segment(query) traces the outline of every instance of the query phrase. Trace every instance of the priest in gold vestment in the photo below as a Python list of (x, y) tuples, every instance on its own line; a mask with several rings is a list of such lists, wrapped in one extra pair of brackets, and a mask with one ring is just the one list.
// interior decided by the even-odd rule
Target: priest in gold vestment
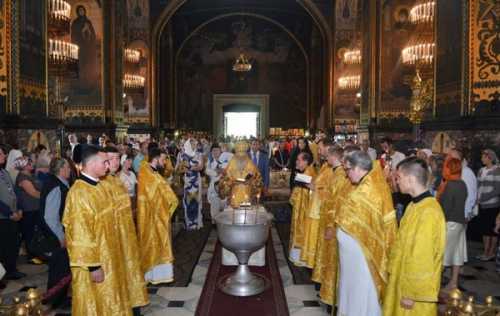
[(109, 172), (107, 176), (101, 180), (99, 185), (103, 186), (106, 190), (113, 205), (113, 209), (121, 243), (122, 257), (127, 259), (125, 261), (126, 269), (125, 273), (127, 289), (131, 306), (134, 310), (134, 315), (140, 315), (140, 307), (148, 304), (149, 300), (144, 279), (144, 274), (142, 271), (137, 238), (136, 230), (133, 218), (131, 200), (126, 188), (123, 183), (117, 175), (120, 164), (120, 154), (116, 148), (112, 147), (107, 147), (103, 149), (106, 152), (109, 163)]
[(230, 160), (219, 181), (218, 187), (221, 198), (228, 198), (229, 203), (234, 209), (245, 203), (251, 203), (254, 197), (260, 196), (263, 186), (262, 178), (258, 169), (257, 168), (248, 156), (249, 145), (245, 142), (240, 142), (235, 145), (235, 154), (231, 160)]
[(335, 235), (335, 209), (339, 207), (338, 202), (343, 196), (347, 196), (348, 192), (352, 186), (346, 175), (341, 163), (343, 157), (344, 151), (341, 147), (329, 147), (327, 156), (328, 164), (332, 170), (332, 174), (328, 182), (328, 195), (321, 209), (320, 216), (320, 223), (318, 235), (317, 252), (312, 276), (312, 280), (317, 283), (321, 284), (320, 293), (319, 293), (321, 301), (327, 305), (334, 306), (336, 297), (336, 285), (338, 265), (337, 242)]
[[(332, 166), (326, 162), (321, 167), (321, 168), (313, 183), (308, 185), (309, 189), (313, 192), (310, 200), (310, 204), (306, 212), (304, 222), (304, 245), (301, 251), (301, 261), (305, 263), (305, 266), (311, 269), (314, 268), (316, 260), (317, 253), (318, 237), (320, 233), (320, 227), (321, 225), (324, 233), (324, 225), (321, 224), (321, 219), (325, 219), (324, 214), (331, 204), (331, 191), (333, 176), (333, 171)], [(328, 156), (328, 149), (334, 144), (323, 141), (318, 143), (318, 148), (321, 160), (325, 161)]]
[(124, 315), (132, 315), (132, 311), (127, 290), (125, 272), (127, 268), (125, 264), (126, 259), (122, 255), (118, 228), (116, 224), (112, 203), (102, 185), (98, 185), (99, 178), (105, 176), (108, 167), (106, 154), (93, 146), (88, 146), (82, 153), (82, 168), (81, 177), (74, 184), (68, 192), (63, 220), (72, 276), (72, 316), (81, 316)]
[(429, 316), (436, 316), (438, 312), (437, 303), (440, 286), (443, 258), (445, 249), (446, 225), (442, 209), (438, 201), (428, 192), (427, 185), (429, 176), (427, 164), (423, 160), (413, 157), (402, 160), (397, 169), (397, 183), (401, 192), (411, 195), (412, 201), (408, 206), (402, 219), (399, 231), (391, 253), (389, 265), (389, 280), (385, 294), (383, 305), (384, 316), (418, 316), (422, 315)]
[(289, 200), (292, 207), (292, 216), (290, 229), (289, 258), (292, 263), (297, 266), (306, 266), (306, 262), (302, 261), (301, 253), (305, 246), (305, 227), (306, 215), (309, 209), (312, 195), (312, 192), (309, 187), (309, 184), (314, 182), (316, 176), (316, 172), (313, 166), (313, 156), (306, 152), (301, 152), (297, 157), (296, 168), (299, 172), (295, 177), (295, 185), (293, 189)]
[(174, 277), (173, 272), (173, 264), (174, 258), (172, 250), (171, 237), (171, 218), (175, 211), (179, 202), (177, 197), (163, 176), (159, 173), (159, 169), (164, 166), (167, 156), (165, 152), (156, 147), (150, 149), (148, 155), (149, 163), (141, 165), (138, 176), (137, 228), (141, 259), (142, 266), (142, 270), (145, 274), (145, 281), (155, 284), (172, 282)]
[(346, 155), (344, 159), (344, 167), (350, 180), (355, 186), (337, 211), (335, 218), (336, 223), (340, 265), (338, 287), (338, 311), (340, 315), (353, 316), (381, 316), (381, 308), (380, 304), (388, 279), (388, 259), (390, 250), (395, 238), (397, 225), (390, 189), (386, 181), (378, 161), (373, 162), (367, 153), (360, 151), (355, 151)]

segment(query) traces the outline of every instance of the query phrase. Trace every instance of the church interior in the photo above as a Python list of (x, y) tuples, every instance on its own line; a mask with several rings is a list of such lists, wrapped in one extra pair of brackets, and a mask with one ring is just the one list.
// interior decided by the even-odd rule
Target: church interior
[[(388, 315), (500, 315), (500, 29), (500, 1), (491, 0), (0, 0), (0, 295), (0, 315), (170, 315), (369, 316)], [(405, 181), (426, 182), (424, 199), (435, 201), (440, 214), (423, 213), (426, 219), (437, 218), (421, 247), (434, 252), (435, 263), (411, 263), (405, 256), (427, 257), (424, 250), (415, 251), (405, 234), (426, 235), (423, 223), (411, 217), (422, 202), (414, 186)], [(359, 255), (375, 295), (374, 303), (350, 283), (358, 265), (346, 270), (345, 265)], [(434, 268), (433, 292), (422, 285), (405, 291), (405, 283), (425, 284)], [(364, 239), (380, 233), (385, 240), (377, 247)], [(84, 279), (92, 295), (79, 297)], [(369, 306), (363, 313), (348, 305)], [(394, 310), (389, 307), (392, 295), (398, 299)], [(88, 230), (82, 216), (93, 217)], [(136, 270), (141, 270), (139, 281), (131, 281)], [(402, 271), (394, 268), (400, 253)], [(92, 247), (81, 236), (90, 235)], [(104, 271), (103, 281), (95, 272)]]

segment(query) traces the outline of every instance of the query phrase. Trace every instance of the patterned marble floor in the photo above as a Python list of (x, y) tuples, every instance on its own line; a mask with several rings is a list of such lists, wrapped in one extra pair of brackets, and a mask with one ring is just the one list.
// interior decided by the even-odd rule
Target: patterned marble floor
[[(193, 273), (192, 279), (187, 287), (152, 287), (148, 288), (151, 304), (143, 309), (143, 314), (155, 316), (166, 315), (185, 316), (194, 315), (214, 250), (217, 238), (216, 231), (212, 230), (207, 241)], [(286, 260), (277, 231), (273, 228), (272, 235), (280, 272), (285, 291), (290, 314), (294, 316), (323, 316), (327, 315), (326, 307), (320, 303), (313, 285), (298, 285), (294, 284), (292, 275)], [(461, 287), (466, 291), (466, 295), (472, 295), (479, 300), (483, 300), (486, 295), (493, 295), (496, 303), (500, 304), (500, 275), (495, 270), (494, 262), (480, 262), (472, 259), (465, 267), (461, 279)], [(6, 289), (1, 292), (1, 297), (8, 300), (15, 296), (22, 296), (29, 288), (36, 287), (42, 290), (46, 287), (47, 267), (43, 265), (37, 266), (25, 264), (20, 264), (19, 269), (29, 275), (25, 279), (9, 282)], [(481, 247), (480, 243), (470, 242), (469, 247), (471, 258), (480, 252)], [(59, 310), (50, 312), (49, 316), (62, 315), (69, 315), (69, 310)]]

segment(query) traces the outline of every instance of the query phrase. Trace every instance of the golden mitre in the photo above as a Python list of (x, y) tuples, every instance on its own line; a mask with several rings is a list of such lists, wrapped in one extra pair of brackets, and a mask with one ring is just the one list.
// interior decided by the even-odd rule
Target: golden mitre
[(235, 151), (235, 154), (239, 156), (246, 155), (247, 155), (247, 151), (249, 150), (249, 146), (247, 142), (241, 141), (239, 142), (237, 142), (234, 147)]

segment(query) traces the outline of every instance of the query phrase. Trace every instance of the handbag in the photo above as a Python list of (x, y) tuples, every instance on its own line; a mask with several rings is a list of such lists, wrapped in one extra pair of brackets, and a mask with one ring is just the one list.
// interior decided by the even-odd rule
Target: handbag
[(44, 257), (50, 257), (52, 252), (60, 247), (60, 243), (58, 239), (52, 234), (44, 231), (41, 227), (37, 225), (34, 229), (33, 239), (28, 243), (27, 247), (29, 252), (37, 256)]

